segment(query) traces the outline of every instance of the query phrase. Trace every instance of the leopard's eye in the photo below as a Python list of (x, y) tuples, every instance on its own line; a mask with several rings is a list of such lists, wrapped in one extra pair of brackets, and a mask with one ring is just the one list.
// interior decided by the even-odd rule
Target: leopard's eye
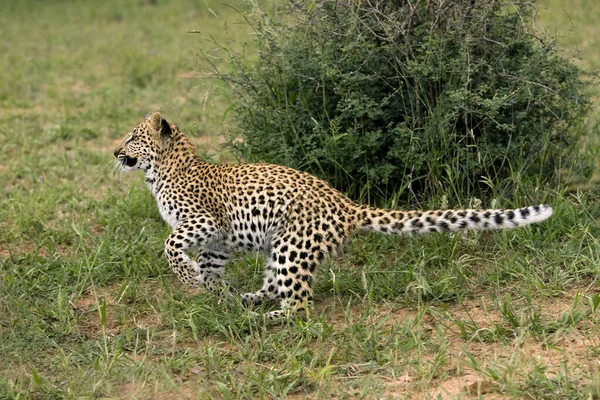
[(126, 140), (125, 144), (127, 144), (136, 139), (137, 135), (136, 134), (132, 134), (131, 137)]

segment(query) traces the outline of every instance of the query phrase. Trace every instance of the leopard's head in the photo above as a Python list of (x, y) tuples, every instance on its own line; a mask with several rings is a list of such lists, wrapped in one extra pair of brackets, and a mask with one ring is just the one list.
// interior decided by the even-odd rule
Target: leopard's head
[(123, 171), (140, 170), (146, 171), (153, 166), (158, 159), (161, 151), (171, 138), (173, 132), (170, 124), (163, 118), (159, 112), (155, 112), (126, 135), (119, 147), (113, 152), (119, 165)]

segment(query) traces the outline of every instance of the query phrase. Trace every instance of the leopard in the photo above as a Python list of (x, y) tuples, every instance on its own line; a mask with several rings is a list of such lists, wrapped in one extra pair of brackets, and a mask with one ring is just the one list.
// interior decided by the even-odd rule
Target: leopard
[(241, 294), (241, 302), (250, 307), (269, 301), (279, 301), (279, 307), (266, 313), (268, 320), (277, 320), (310, 311), (313, 306), (313, 283), (318, 266), (328, 257), (334, 257), (355, 233), (372, 231), (384, 234), (414, 234), (474, 230), (496, 230), (516, 228), (544, 221), (552, 215), (552, 207), (542, 204), (515, 209), (482, 209), (399, 210), (378, 208), (357, 203), (319, 177), (286, 166), (264, 163), (215, 164), (204, 160), (191, 140), (180, 128), (164, 119), (160, 112), (154, 112), (127, 134), (114, 152), (117, 167), (123, 172), (141, 170), (162, 218), (173, 229), (165, 240), (164, 249), (170, 268), (183, 284), (218, 291), (225, 285), (224, 273), (231, 256), (243, 252), (264, 252), (265, 256), (262, 287), (257, 291)]

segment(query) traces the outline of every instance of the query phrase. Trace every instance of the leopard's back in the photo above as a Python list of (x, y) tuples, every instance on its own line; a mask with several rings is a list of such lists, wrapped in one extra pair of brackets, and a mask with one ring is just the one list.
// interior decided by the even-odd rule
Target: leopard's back
[[(227, 218), (228, 241), (235, 248), (254, 250), (268, 250), (279, 239), (283, 239), (299, 243), (309, 239), (319, 239), (319, 233), (323, 238), (332, 237), (339, 244), (357, 228), (356, 219), (356, 205), (341, 193), (333, 188), (324, 181), (309, 174), (282, 166), (269, 164), (220, 165), (222, 199)], [(290, 230), (285, 238), (279, 238), (279, 232)], [(335, 246), (331, 246), (332, 252)]]

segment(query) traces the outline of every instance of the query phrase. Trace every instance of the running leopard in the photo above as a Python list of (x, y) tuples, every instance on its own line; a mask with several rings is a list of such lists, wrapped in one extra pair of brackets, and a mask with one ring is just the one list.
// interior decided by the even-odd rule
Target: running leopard
[[(269, 312), (268, 319), (277, 319), (295, 312), (306, 311), (312, 304), (312, 282), (317, 268), (326, 256), (333, 256), (353, 234), (362, 231), (374, 231), (386, 234), (406, 234), (470, 230), (510, 229), (542, 221), (551, 216), (552, 208), (544, 204), (512, 210), (453, 210), (407, 211), (374, 208), (357, 204), (319, 178), (284, 166), (265, 164), (217, 165), (203, 161), (191, 141), (177, 126), (168, 122), (157, 111), (128, 133), (114, 154), (122, 171), (142, 170), (162, 216), (173, 230), (165, 242), (165, 253), (171, 268), (183, 283), (195, 286), (202, 285), (214, 291), (222, 287), (222, 277), (231, 253), (238, 251), (263, 251), (268, 254), (262, 288), (256, 292), (243, 294), (242, 299), (245, 303), (258, 304), (266, 300), (279, 299), (280, 309)], [(193, 251), (197, 256), (192, 259), (189, 254)]]

